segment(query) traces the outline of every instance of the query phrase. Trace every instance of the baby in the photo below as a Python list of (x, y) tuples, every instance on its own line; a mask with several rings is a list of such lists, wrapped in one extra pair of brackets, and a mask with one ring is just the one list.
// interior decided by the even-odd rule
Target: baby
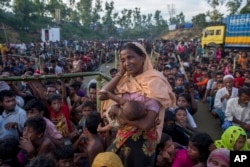
[(127, 100), (112, 93), (105, 90), (102, 90), (102, 92), (107, 94), (108, 97), (117, 103), (109, 107), (106, 112), (106, 116), (108, 120), (110, 125), (114, 127), (118, 127), (122, 124), (118, 121), (117, 117), (123, 117), (127, 120), (130, 121), (134, 121), (139, 119), (145, 117), (147, 113), (146, 108), (143, 102), (134, 100)]

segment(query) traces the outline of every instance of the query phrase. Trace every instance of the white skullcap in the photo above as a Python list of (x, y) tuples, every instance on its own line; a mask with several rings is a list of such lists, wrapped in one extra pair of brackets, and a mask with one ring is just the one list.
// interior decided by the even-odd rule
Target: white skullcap
[(230, 74), (226, 75), (223, 77), (223, 80), (230, 78), (233, 79), (235, 78)]

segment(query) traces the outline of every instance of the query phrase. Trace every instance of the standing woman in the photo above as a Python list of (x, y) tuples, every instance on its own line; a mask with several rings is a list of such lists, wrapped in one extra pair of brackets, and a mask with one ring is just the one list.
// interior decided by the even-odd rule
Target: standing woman
[[(123, 111), (121, 110), (114, 114), (124, 122), (124, 126), (121, 126), (118, 130), (116, 138), (109, 148), (109, 150), (117, 153), (123, 161), (125, 167), (127, 166), (136, 167), (145, 167), (154, 166), (155, 150), (157, 143), (161, 137), (164, 119), (164, 111), (166, 108), (174, 106), (176, 101), (170, 85), (163, 75), (163, 74), (154, 69), (146, 52), (142, 45), (136, 42), (132, 42), (124, 45), (120, 53), (120, 69), (116, 76), (106, 85), (105, 85), (103, 89), (111, 92), (117, 95), (119, 95), (128, 100), (139, 100), (144, 102), (148, 114), (144, 117), (133, 121), (129, 121), (125, 118), (121, 116), (124, 115), (118, 113)], [(107, 95), (100, 90), (100, 100), (108, 100)], [(104, 111), (109, 106), (102, 106)]]

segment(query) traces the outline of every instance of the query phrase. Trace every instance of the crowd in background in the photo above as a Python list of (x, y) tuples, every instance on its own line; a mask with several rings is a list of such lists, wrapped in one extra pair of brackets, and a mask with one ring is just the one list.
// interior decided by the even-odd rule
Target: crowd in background
[[(195, 40), (185, 41), (186, 40), (177, 41), (159, 40), (152, 43), (148, 41), (139, 41), (128, 46), (126, 41), (63, 41), (58, 42), (35, 42), (15, 44), (0, 44), (1, 56), (0, 69), (1, 77), (22, 76), (22, 77), (54, 74), (58, 75), (58, 79), (54, 80), (12, 81), (0, 81), (0, 163), (15, 167), (20, 166), (55, 166), (59, 167), (68, 166), (89, 166), (98, 167), (102, 165), (111, 166), (145, 166), (145, 162), (152, 166), (172, 167), (188, 166), (206, 166), (211, 167), (218, 163), (229, 167), (229, 151), (249, 151), (247, 140), (250, 135), (250, 70), (247, 52), (223, 52), (222, 47), (214, 51), (202, 49), (200, 42)], [(114, 60), (116, 51), (120, 53), (121, 63), (127, 65), (127, 72), (114, 68), (109, 71), (112, 79), (104, 88), (103, 93), (118, 103), (113, 112), (108, 108), (100, 110), (96, 106), (98, 94), (95, 80), (86, 83), (82, 77), (67, 79), (60, 79), (60, 73), (77, 73), (97, 70), (101, 64)], [(201, 132), (193, 116), (198, 110), (198, 102), (207, 103), (209, 112), (219, 121), (223, 130), (221, 138), (214, 141), (208, 133)], [(158, 121), (154, 119), (151, 124), (143, 126), (133, 123), (137, 120), (147, 120), (148, 115), (157, 117), (162, 111), (164, 107), (164, 117)], [(109, 109), (115, 117), (124, 117), (117, 126), (110, 125), (110, 119), (107, 113)], [(146, 105), (146, 115), (139, 115), (131, 121), (125, 115), (132, 116), (136, 111), (129, 113), (132, 109), (144, 110)], [(134, 75), (132, 80), (126, 74), (138, 67), (143, 68), (141, 72), (145, 78)], [(155, 86), (153, 94), (150, 80), (156, 76), (161, 79)], [(127, 104), (126, 101), (143, 101), (144, 107), (139, 104)], [(126, 100), (120, 100), (111, 93), (118, 94)], [(138, 131), (133, 130), (126, 124), (132, 124)], [(150, 59), (147, 65), (148, 74), (145, 70), (145, 62)], [(149, 86), (137, 95), (141, 87)], [(160, 96), (156, 93), (161, 90), (164, 94)], [(121, 136), (126, 139), (121, 145)], [(162, 127), (159, 134), (158, 127), (162, 123)], [(143, 148), (131, 151), (133, 147)], [(160, 137), (157, 141), (156, 129)], [(143, 54), (148, 58), (140, 59)], [(121, 52), (127, 49), (133, 52)], [(125, 119), (126, 125), (120, 125)], [(136, 82), (130, 86), (129, 82)], [(174, 93), (174, 97), (170, 97), (171, 93)], [(175, 105), (169, 105), (172, 101)]]

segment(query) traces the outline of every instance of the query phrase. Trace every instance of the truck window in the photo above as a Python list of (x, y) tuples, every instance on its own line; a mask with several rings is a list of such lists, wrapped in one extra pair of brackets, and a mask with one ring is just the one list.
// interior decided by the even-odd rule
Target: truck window
[(216, 35), (221, 35), (221, 30), (216, 30)]
[(214, 30), (209, 30), (209, 35), (214, 35)]

